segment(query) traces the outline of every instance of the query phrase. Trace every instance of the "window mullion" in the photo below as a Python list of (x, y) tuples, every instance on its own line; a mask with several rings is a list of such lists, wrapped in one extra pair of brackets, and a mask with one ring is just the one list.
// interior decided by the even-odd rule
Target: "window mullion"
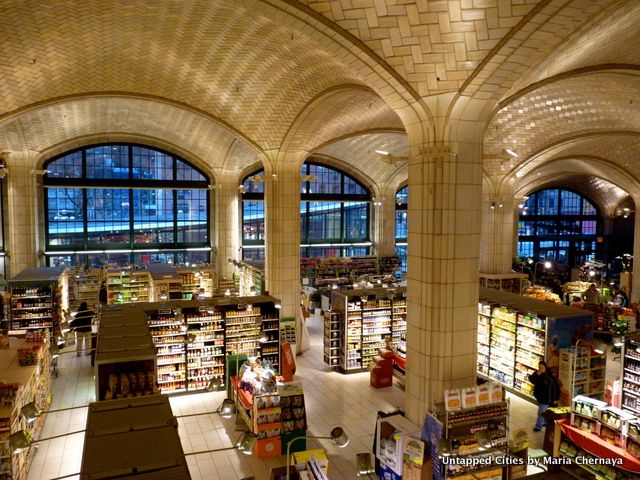
[(129, 197), (129, 215), (130, 233), (129, 235), (130, 239), (129, 243), (130, 247), (129, 248), (133, 249), (134, 243), (134, 204), (134, 192), (133, 188), (128, 189)]
[(177, 206), (178, 201), (177, 190), (175, 189), (171, 192), (173, 192), (173, 244), (176, 249), (178, 246), (178, 204)]
[(83, 246), (84, 250), (88, 250), (88, 193), (86, 188), (82, 188), (83, 216)]
[(345, 228), (345, 224), (346, 218), (345, 220), (344, 202), (340, 202), (340, 243), (344, 243), (345, 241), (344, 234)]

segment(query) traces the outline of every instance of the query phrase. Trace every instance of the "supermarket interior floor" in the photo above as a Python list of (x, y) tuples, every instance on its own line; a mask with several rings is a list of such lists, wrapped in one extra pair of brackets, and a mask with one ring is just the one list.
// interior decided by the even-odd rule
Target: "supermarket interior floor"
[[(307, 440), (307, 448), (325, 448), (329, 458), (329, 477), (333, 480), (356, 480), (356, 453), (371, 451), (377, 411), (391, 411), (404, 406), (404, 392), (396, 386), (380, 389), (370, 387), (368, 373), (344, 375), (329, 370), (323, 363), (322, 348), (322, 317), (312, 316), (308, 321), (312, 348), (296, 358), (297, 370), (295, 380), (303, 383), (309, 435), (327, 435), (333, 426), (342, 426), (351, 438), (347, 448), (339, 449), (329, 440)], [(213, 413), (224, 399), (224, 392), (173, 396), (171, 400), (172, 410), (176, 416), (199, 413), (211, 413), (179, 419), (179, 432), (184, 453), (232, 446), (241, 433), (235, 429), (235, 419), (224, 419)], [(252, 456), (246, 456), (235, 450), (199, 454), (186, 457), (193, 480), (239, 480), (253, 476), (257, 480), (268, 480), (271, 468), (285, 465), (285, 456), (263, 459)], [(59, 356), (59, 377), (54, 380), (51, 409), (84, 406), (95, 399), (93, 372), (88, 357), (77, 357), (72, 354)], [(75, 434), (42, 442), (35, 455), (27, 480), (48, 480), (80, 471), (84, 438), (83, 431)], [(510, 430), (512, 436), (521, 429), (528, 434), (530, 448), (542, 448), (542, 432), (536, 434), (531, 431), (536, 415), (536, 405), (511, 395)], [(87, 408), (48, 414), (42, 436), (47, 437), (80, 431), (85, 428)]]

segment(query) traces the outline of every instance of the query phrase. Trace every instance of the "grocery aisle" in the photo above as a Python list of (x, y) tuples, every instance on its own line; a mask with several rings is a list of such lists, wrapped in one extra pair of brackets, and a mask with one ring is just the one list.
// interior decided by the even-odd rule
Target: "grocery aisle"
[[(307, 320), (310, 333), (311, 350), (296, 358), (297, 366), (296, 380), (303, 382), (309, 427), (308, 433), (312, 435), (326, 435), (333, 426), (342, 425), (350, 437), (350, 444), (344, 449), (338, 449), (329, 441), (309, 441), (308, 448), (319, 445), (327, 451), (330, 461), (330, 479), (337, 480), (356, 479), (355, 459), (356, 453), (370, 451), (377, 410), (389, 411), (404, 405), (404, 392), (395, 386), (376, 390), (370, 387), (368, 373), (344, 375), (327, 370), (322, 359), (322, 317), (312, 316)], [(285, 458), (260, 459), (231, 450), (221, 452), (201, 454), (187, 457), (192, 479), (237, 480), (252, 476), (257, 480), (268, 479), (270, 468), (285, 465)], [(93, 370), (87, 357), (78, 358), (72, 354), (59, 356), (59, 377), (53, 381), (53, 409), (84, 405), (94, 400)], [(34, 458), (27, 480), (46, 480), (80, 471), (84, 435), (77, 434), (42, 443)], [(179, 419), (179, 431), (185, 452), (230, 447), (241, 433), (235, 430), (235, 419), (222, 419), (216, 413)], [(521, 429), (527, 433), (531, 448), (540, 448), (544, 434), (531, 432), (535, 419), (536, 406), (518, 397), (510, 395), (511, 401), (510, 427), (512, 436)], [(224, 398), (224, 392), (172, 396), (171, 403), (175, 415), (181, 415), (215, 411)], [(83, 429), (86, 421), (86, 408), (49, 414), (42, 437), (47, 437)]]
[[(329, 441), (308, 441), (308, 449), (319, 445), (326, 450), (330, 461), (330, 479), (335, 480), (356, 479), (355, 458), (357, 453), (370, 451), (377, 410), (389, 411), (404, 405), (404, 392), (396, 387), (377, 390), (370, 387), (368, 373), (342, 375), (326, 369), (322, 360), (322, 317), (311, 317), (308, 321), (311, 337), (311, 350), (296, 358), (297, 370), (295, 380), (303, 383), (310, 435), (327, 435), (333, 426), (343, 426), (350, 438), (349, 446), (340, 450)], [(253, 475), (258, 480), (268, 480), (270, 468), (286, 464), (284, 456), (267, 459), (260, 459), (231, 450), (187, 457), (192, 479), (223, 480), (239, 480)], [(34, 458), (28, 480), (45, 480), (80, 471), (84, 435), (78, 434), (42, 443)], [(52, 409), (86, 404), (94, 399), (93, 373), (88, 358), (62, 354), (60, 358), (59, 377), (54, 381)], [(219, 448), (231, 446), (240, 433), (235, 431), (234, 419), (223, 419), (215, 413), (179, 419), (179, 431), (185, 452)], [(171, 403), (175, 415), (215, 411), (224, 398), (224, 392), (216, 392), (172, 397)], [(84, 429), (86, 417), (86, 408), (48, 415), (43, 437)]]

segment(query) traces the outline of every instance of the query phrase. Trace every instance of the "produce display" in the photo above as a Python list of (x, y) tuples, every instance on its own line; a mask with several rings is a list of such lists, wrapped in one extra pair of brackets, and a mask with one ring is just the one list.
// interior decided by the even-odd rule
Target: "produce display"
[(538, 300), (543, 301), (551, 302), (561, 304), (562, 300), (558, 295), (552, 292), (548, 289), (543, 287), (537, 286), (533, 286), (525, 289), (524, 294), (527, 297), (533, 298)]

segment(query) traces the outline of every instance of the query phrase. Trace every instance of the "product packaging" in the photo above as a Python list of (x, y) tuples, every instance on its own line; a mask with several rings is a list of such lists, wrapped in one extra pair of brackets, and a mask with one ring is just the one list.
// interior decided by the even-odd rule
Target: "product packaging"
[(455, 411), (461, 409), (461, 394), (459, 388), (454, 390), (445, 390), (444, 394), (445, 400), (445, 409), (448, 411)]

